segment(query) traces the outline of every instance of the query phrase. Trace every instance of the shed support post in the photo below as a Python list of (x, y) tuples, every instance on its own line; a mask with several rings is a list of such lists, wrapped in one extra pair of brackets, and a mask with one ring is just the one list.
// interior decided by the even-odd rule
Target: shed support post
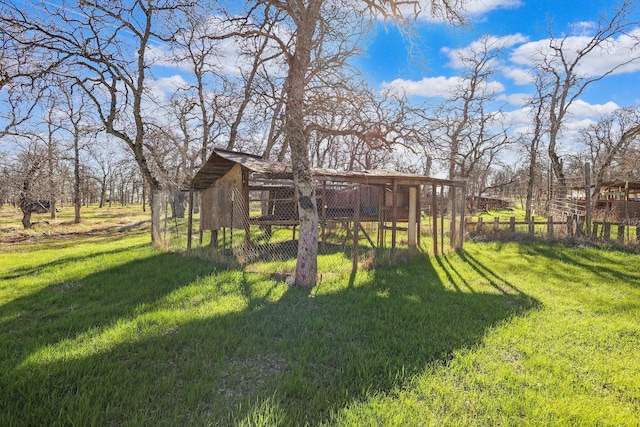
[(353, 237), (354, 241), (353, 250), (353, 271), (356, 271), (358, 266), (359, 246), (359, 240), (360, 218), (360, 210), (361, 204), (360, 200), (361, 196), (361, 189), (359, 184), (356, 188), (355, 200), (354, 217), (354, 224)]
[(397, 192), (398, 188), (397, 181), (393, 178), (392, 185), (392, 250), (395, 254), (396, 247), (397, 231), (397, 216), (398, 212), (397, 201)]
[(434, 255), (438, 256), (438, 214), (437, 210), (438, 206), (437, 199), (437, 187), (435, 181), (432, 185), (432, 217), (433, 225), (432, 223), (433, 231), (433, 239)]
[(187, 253), (191, 250), (192, 243), (193, 227), (193, 209), (194, 193), (192, 187), (189, 190), (188, 205), (189, 203), (188, 218), (187, 243)]
[(416, 216), (417, 204), (417, 192), (416, 187), (409, 187), (409, 201), (408, 224), (408, 247), (415, 247), (417, 242), (416, 229), (417, 229), (416, 225), (417, 214)]
[(451, 209), (450, 232), (450, 248), (456, 248), (457, 246), (456, 220), (457, 216), (457, 190), (453, 184), (450, 188), (450, 201)]
[(417, 229), (417, 245), (421, 247), (421, 219), (422, 213), (421, 200), (421, 196), (422, 192), (420, 186), (416, 186), (417, 198), (417, 204), (416, 208), (417, 222), (416, 221)]
[(591, 230), (592, 215), (591, 198), (591, 166), (589, 162), (586, 162), (584, 167), (585, 173), (585, 206), (586, 210), (585, 221), (585, 234), (590, 236)]
[[(444, 207), (441, 207), (440, 226), (440, 236), (441, 254), (444, 254), (444, 223), (445, 211)], [(444, 183), (443, 185), (442, 183), (441, 188), (442, 201), (444, 201)]]
[(461, 202), (460, 213), (459, 236), (459, 242), (456, 248), (463, 249), (464, 245), (465, 227), (466, 204), (467, 200), (467, 186), (465, 181), (462, 187)]

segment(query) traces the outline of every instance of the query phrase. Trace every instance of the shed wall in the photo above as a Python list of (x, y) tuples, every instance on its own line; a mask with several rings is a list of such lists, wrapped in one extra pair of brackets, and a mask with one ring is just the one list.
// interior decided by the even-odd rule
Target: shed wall
[[(224, 227), (231, 228), (233, 218), (233, 228), (240, 228), (244, 225), (245, 221), (247, 201), (243, 200), (238, 195), (244, 194), (242, 190), (242, 166), (236, 163), (230, 171), (212, 185), (202, 192), (201, 221), (201, 230), (218, 230)], [(232, 199), (232, 193), (235, 193), (233, 200)]]

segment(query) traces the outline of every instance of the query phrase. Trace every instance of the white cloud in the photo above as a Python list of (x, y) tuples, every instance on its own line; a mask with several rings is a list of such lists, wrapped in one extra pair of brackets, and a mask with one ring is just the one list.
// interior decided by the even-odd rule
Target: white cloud
[[(463, 9), (460, 13), (468, 19), (480, 17), (494, 10), (501, 9), (515, 8), (519, 7), (523, 4), (522, 0), (468, 0), (463, 3)], [(433, 2), (430, 0), (419, 0), (416, 4), (411, 3), (401, 7), (401, 11), (408, 17), (414, 15), (416, 11), (419, 11), (418, 19), (431, 22), (441, 22), (443, 17), (434, 17), (432, 13), (432, 6)]]
[(586, 36), (592, 34), (593, 30), (597, 29), (597, 23), (590, 21), (582, 21), (571, 24), (572, 34), (579, 36)]
[(508, 48), (518, 44), (524, 43), (528, 41), (528, 37), (519, 33), (500, 37), (488, 35), (484, 36), (477, 40), (462, 48), (457, 49), (443, 48), (440, 50), (448, 56), (450, 61), (448, 65), (454, 68), (461, 68), (465, 66), (463, 59), (468, 58), (473, 58), (479, 56), (482, 52)]
[[(586, 78), (600, 76), (615, 67), (626, 62), (640, 54), (639, 50), (636, 44), (640, 33), (640, 28), (629, 35), (623, 35), (604, 44), (599, 48), (588, 53), (581, 62), (577, 72), (578, 76)], [(550, 58), (552, 51), (549, 38), (523, 44), (512, 51), (510, 58), (512, 62), (521, 66), (530, 67), (545, 57)], [(578, 51), (584, 48), (591, 39), (591, 36), (569, 36), (563, 39), (556, 39), (555, 44), (562, 42), (566, 60), (570, 62), (574, 60)], [(640, 60), (637, 59), (617, 69), (613, 74), (630, 73), (640, 71)]]
[[(438, 77), (426, 77), (418, 81), (400, 79), (396, 79), (389, 83), (385, 82), (382, 85), (383, 90), (389, 91), (393, 93), (400, 93), (409, 96), (450, 98), (457, 93), (466, 85), (467, 80), (457, 76), (449, 77), (440, 76)], [(504, 91), (504, 87), (500, 82), (493, 81), (487, 83), (484, 92), (499, 93)]]
[(512, 80), (515, 84), (520, 85), (528, 85), (533, 83), (533, 77), (530, 69), (520, 67), (506, 66), (502, 66), (500, 72), (506, 77)]
[(151, 98), (157, 101), (165, 101), (179, 89), (186, 89), (191, 85), (180, 75), (174, 75), (172, 76), (159, 78), (152, 80), (153, 79), (148, 79), (147, 83), (150, 89)]
[(512, 94), (504, 94), (497, 97), (497, 101), (505, 101), (509, 104), (515, 106), (522, 106), (526, 105), (531, 96), (530, 94), (522, 93), (516, 93)]
[(569, 109), (569, 113), (576, 119), (593, 118), (597, 118), (611, 113), (620, 107), (614, 102), (608, 102), (604, 104), (591, 104), (579, 99), (574, 102)]
[(519, 0), (471, 0), (466, 3), (465, 10), (465, 15), (472, 16), (480, 16), (497, 9), (501, 9), (514, 8), (520, 7), (523, 3)]

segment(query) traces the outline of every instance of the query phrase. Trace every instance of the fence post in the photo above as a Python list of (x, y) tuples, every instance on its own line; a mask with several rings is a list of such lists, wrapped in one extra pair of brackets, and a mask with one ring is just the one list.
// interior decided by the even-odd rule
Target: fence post
[(568, 215), (567, 218), (567, 232), (568, 236), (573, 236), (574, 234), (574, 222), (573, 217), (572, 215)]
[(576, 235), (580, 236), (584, 235), (583, 234), (584, 219), (579, 216), (576, 220)]
[(640, 225), (636, 225), (636, 242), (640, 242)]
[(353, 237), (354, 241), (353, 252), (352, 257), (353, 271), (357, 271), (358, 264), (359, 248), (359, 234), (360, 222), (361, 188), (359, 184), (356, 188), (355, 195), (354, 221), (354, 228)]
[(194, 196), (194, 192), (193, 188), (190, 188), (189, 191), (188, 204), (189, 202), (188, 219), (187, 242), (187, 253), (191, 250), (192, 243), (193, 225), (193, 210)]
[(528, 225), (528, 232), (530, 236), (533, 236), (535, 231), (535, 219), (533, 215), (532, 214)]
[(618, 230), (617, 242), (619, 243), (623, 243), (624, 241), (625, 225), (621, 223), (619, 223), (617, 228)]
[(433, 233), (433, 239), (434, 255), (438, 256), (438, 215), (437, 210), (438, 206), (437, 201), (437, 187), (435, 181), (432, 184), (432, 199)]
[(604, 239), (609, 240), (610, 240), (611, 234), (611, 223), (607, 222), (603, 222), (603, 235)]
[(450, 233), (450, 247), (455, 249), (457, 246), (457, 231), (456, 233), (457, 228), (456, 224), (457, 212), (457, 187), (453, 184), (450, 188), (450, 198), (451, 210)]
[(482, 217), (478, 217), (478, 219), (476, 227), (476, 232), (477, 234), (481, 234), (483, 231), (483, 219)]
[(547, 220), (547, 235), (549, 239), (553, 239), (553, 217), (551, 216), (549, 216)]
[(515, 217), (511, 216), (513, 217), (510, 217), (510, 231), (511, 233), (515, 233)]
[(467, 186), (466, 181), (462, 184), (461, 207), (460, 211), (459, 237), (459, 242), (456, 248), (459, 249), (463, 249), (464, 244), (465, 228), (465, 218), (467, 207)]
[(599, 225), (598, 223), (594, 221), (592, 224), (592, 236), (597, 238), (598, 236), (598, 231)]
[(589, 236), (591, 225), (592, 220), (591, 203), (591, 166), (589, 162), (586, 162), (584, 167), (585, 171), (585, 203), (586, 210), (585, 223), (585, 233)]

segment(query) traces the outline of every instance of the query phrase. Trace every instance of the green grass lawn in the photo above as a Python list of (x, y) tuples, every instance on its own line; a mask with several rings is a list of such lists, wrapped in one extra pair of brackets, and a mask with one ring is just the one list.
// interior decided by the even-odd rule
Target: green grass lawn
[[(320, 256), (319, 264), (323, 279), (312, 291), (287, 286), (279, 273), (293, 266), (264, 264), (245, 272), (206, 259), (151, 249), (148, 231), (133, 214), (112, 216), (89, 213), (84, 232), (50, 234), (36, 227), (29, 239), (0, 244), (0, 426), (80, 425), (249, 425), (381, 425), (638, 426), (640, 415), (640, 256), (623, 252), (532, 243), (467, 243), (464, 250), (435, 258), (419, 253), (410, 261), (371, 263), (378, 267), (353, 272), (348, 254), (334, 253)], [(0, 232), (11, 228), (2, 221)]]

